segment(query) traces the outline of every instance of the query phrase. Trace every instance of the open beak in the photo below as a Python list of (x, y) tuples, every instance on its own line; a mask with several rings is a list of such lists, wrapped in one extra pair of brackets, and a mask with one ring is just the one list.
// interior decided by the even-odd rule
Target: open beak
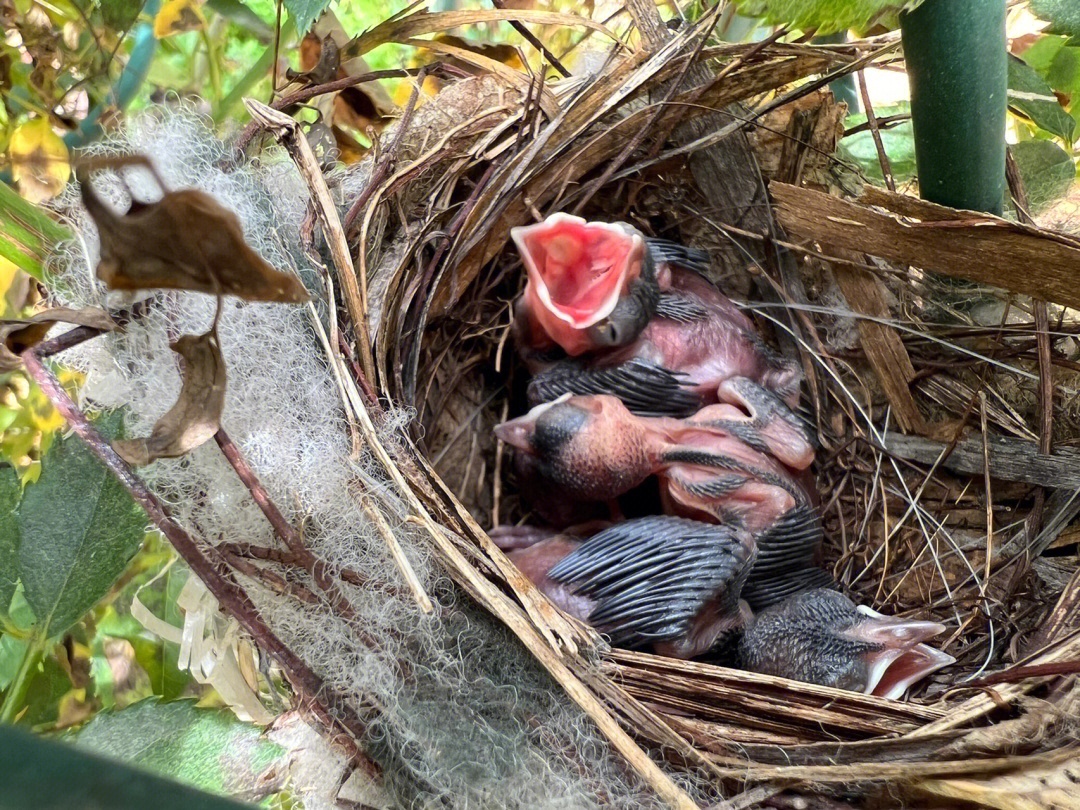
[(881, 649), (868, 654), (868, 679), (864, 693), (894, 699), (900, 699), (910, 686), (932, 673), (955, 662), (955, 658), (924, 643), (927, 640), (945, 631), (945, 626), (936, 622), (899, 619), (885, 616), (861, 604), (858, 609), (866, 618), (844, 632), (849, 638), (881, 645)]
[(535, 300), (537, 315), (552, 325), (544, 327), (559, 345), (567, 342), (558, 335), (559, 330), (584, 330), (609, 316), (626, 289), (641, 273), (645, 249), (644, 239), (623, 226), (586, 220), (567, 214), (555, 213), (540, 224), (511, 228), (511, 235), (522, 257), (529, 279), (526, 295)]

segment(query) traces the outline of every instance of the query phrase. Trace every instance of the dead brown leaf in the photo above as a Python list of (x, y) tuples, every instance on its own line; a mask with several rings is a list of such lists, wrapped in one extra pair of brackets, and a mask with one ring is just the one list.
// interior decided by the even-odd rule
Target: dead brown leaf
[(155, 425), (149, 437), (116, 441), (113, 446), (123, 458), (134, 466), (143, 466), (159, 458), (175, 458), (183, 455), (207, 441), (218, 431), (224, 406), (226, 389), (226, 368), (215, 330), (199, 335), (185, 335), (170, 346), (184, 359), (182, 388), (176, 403)]
[[(353, 162), (368, 151), (352, 138), (343, 127), (365, 134), (369, 129), (380, 131), (399, 114), (397, 106), (379, 81), (370, 81), (337, 92), (320, 95), (308, 104), (320, 112), (323, 120), (332, 127), (338, 146), (340, 159), (345, 163)], [(312, 30), (303, 38), (299, 51), (301, 70), (329, 76), (331, 66), (336, 64), (335, 72), (327, 81), (355, 76), (371, 72), (371, 68), (362, 56), (346, 57), (340, 50), (350, 43), (350, 38), (332, 11), (326, 11), (316, 22)]]
[(40, 312), (25, 320), (0, 320), (0, 372), (7, 372), (17, 368), (22, 364), (18, 354), (42, 341), (55, 323), (60, 322), (92, 327), (109, 332), (117, 326), (106, 311), (96, 308), (88, 308), (80, 310), (59, 307)]
[(85, 177), (81, 185), (82, 199), (98, 228), (101, 246), (101, 256), (96, 275), (111, 288), (127, 290), (158, 288), (191, 290), (213, 294), (229, 294), (251, 301), (299, 303), (309, 300), (309, 295), (297, 276), (276, 270), (261, 258), (246, 242), (237, 216), (200, 190), (188, 189), (167, 193), (156, 203), (133, 202), (126, 214), (117, 215), (97, 197)]

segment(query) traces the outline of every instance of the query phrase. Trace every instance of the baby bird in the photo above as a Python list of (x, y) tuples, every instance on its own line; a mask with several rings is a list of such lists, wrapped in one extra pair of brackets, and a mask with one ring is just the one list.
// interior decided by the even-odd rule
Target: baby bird
[[(527, 496), (531, 490), (560, 501), (609, 501), (637, 487), (653, 474), (658, 477), (666, 511), (678, 515), (743, 528), (755, 535), (760, 567), (747, 586), (748, 601), (755, 610), (784, 598), (799, 588), (825, 584), (830, 577), (813, 564), (820, 537), (820, 523), (806, 491), (792, 479), (788, 469), (806, 469), (813, 457), (813, 445), (779, 412), (752, 411), (749, 416), (729, 402), (707, 407), (691, 420), (637, 417), (612, 396), (567, 397), (534, 408), (527, 414), (496, 427), (497, 436), (527, 456), (531, 478), (520, 487)], [(754, 449), (734, 434), (751, 430), (764, 452)]]
[(695, 272), (666, 264), (656, 273), (660, 290), (655, 315), (633, 340), (619, 347), (582, 357), (567, 358), (535, 370), (527, 392), (531, 404), (548, 401), (568, 392), (576, 394), (609, 394), (619, 397), (632, 412), (642, 415), (686, 416), (717, 400), (717, 388), (723, 381), (739, 376), (749, 378), (779, 396), (792, 408), (797, 408), (802, 373), (798, 366), (777, 354), (764, 343), (750, 320), (709, 282)]
[(671, 262), (699, 268), (707, 266), (707, 254), (664, 241), (645, 238), (638, 230), (625, 223), (587, 222), (579, 217), (557, 212), (538, 224), (513, 228), (511, 234), (527, 271), (528, 281), (515, 313), (515, 341), (532, 373), (562, 355), (555, 347), (571, 357), (599, 349), (622, 346), (635, 340), (655, 314), (660, 296), (656, 275), (658, 269), (667, 273)]
[(570, 533), (557, 534), (527, 531), (492, 532), (497, 543), (510, 548), (508, 558), (561, 609), (603, 631), (615, 646), (630, 648), (650, 648), (656, 653), (677, 658), (690, 658), (701, 654), (746, 624), (751, 613), (739, 596), (757, 553), (752, 537), (744, 530), (667, 516), (653, 516), (615, 524), (584, 540)]
[(922, 643), (944, 631), (946, 626), (936, 622), (898, 619), (884, 616), (864, 606), (856, 607), (852, 601), (837, 591), (819, 588), (804, 591), (759, 613), (738, 643), (738, 658), (741, 666), (750, 671), (896, 699), (901, 698), (909, 687), (932, 672), (955, 662), (955, 658)]

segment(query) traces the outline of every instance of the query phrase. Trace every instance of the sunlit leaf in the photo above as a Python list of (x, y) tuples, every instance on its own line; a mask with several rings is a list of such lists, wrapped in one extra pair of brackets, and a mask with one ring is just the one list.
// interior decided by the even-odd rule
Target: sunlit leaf
[(1070, 95), (1076, 93), (1080, 93), (1080, 47), (1063, 47), (1057, 54), (1048, 68), (1045, 75), (1047, 81), (1053, 90)]
[(176, 34), (199, 29), (205, 26), (206, 20), (196, 0), (168, 0), (162, 6), (154, 18), (154, 33), (157, 38), (162, 39)]
[(47, 201), (58, 194), (66, 184), (71, 174), (68, 150), (62, 139), (52, 129), (47, 118), (35, 118), (17, 127), (13, 133), (9, 143), (9, 153), (12, 174), (23, 197), (35, 203)]
[(203, 789), (226, 794), (251, 793), (270, 794), (283, 776), (277, 770), (287, 750), (263, 738), (259, 728), (240, 721), (228, 710), (198, 708), (193, 700), (164, 702), (152, 697), (121, 710), (101, 712), (72, 737), (78, 746), (122, 759)]
[(1066, 38), (1057, 36), (1040, 36), (1031, 46), (1023, 50), (1021, 56), (1025, 63), (1038, 72), (1045, 74), (1057, 55), (1065, 45)]
[[(914, 136), (911, 120), (907, 120), (879, 131), (895, 182), (902, 183), (914, 177), (916, 172)], [(839, 149), (841, 156), (858, 164), (865, 175), (879, 185), (885, 185), (877, 148), (871, 131), (865, 130), (842, 139)], [(906, 102), (895, 106), (878, 108), (875, 113), (880, 118), (898, 114), (910, 113), (910, 107)], [(848, 126), (864, 123), (866, 119), (864, 112), (847, 117)]]
[(302, 35), (306, 33), (313, 23), (330, 4), (330, 0), (283, 0), (283, 4), (293, 20), (298, 33)]
[(800, 29), (816, 29), (820, 35), (850, 28), (861, 28), (871, 23), (881, 21), (902, 11), (909, 11), (920, 5), (921, 0), (736, 0), (740, 14), (749, 17), (762, 17), (769, 24), (781, 24)]
[[(43, 461), (40, 479), (26, 488), (19, 510), (22, 539), (19, 552), (19, 571), (27, 599), (39, 621), (38, 633), (50, 637), (66, 630), (107, 593), (141, 545), (147, 521), (146, 516), (120, 484), (91, 453), (76, 435), (71, 435), (54, 442)], [(119, 433), (122, 417), (117, 411), (98, 420), (98, 428), (112, 437)]]
[[(10, 289), (19, 269), (15, 264), (0, 256), (0, 297), (5, 297)], [(4, 308), (0, 307), (0, 317), (4, 312)]]
[(1016, 108), (1042, 129), (1071, 143), (1073, 141), (1076, 122), (1061, 106), (1051, 88), (1044, 79), (1022, 60), (1010, 55), (1008, 75), (1008, 99), (1010, 106)]

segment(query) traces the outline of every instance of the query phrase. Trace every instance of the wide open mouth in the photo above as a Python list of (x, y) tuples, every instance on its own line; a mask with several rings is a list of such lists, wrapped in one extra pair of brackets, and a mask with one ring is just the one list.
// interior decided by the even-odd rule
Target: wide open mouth
[(897, 619), (885, 616), (864, 605), (859, 605), (858, 611), (868, 618), (846, 631), (847, 635), (883, 645), (883, 649), (867, 654), (869, 669), (865, 693), (892, 699), (900, 699), (910, 686), (932, 673), (955, 662), (955, 658), (924, 643), (945, 630), (945, 626), (935, 622)]
[(926, 644), (919, 644), (909, 650), (890, 650), (878, 660), (872, 661), (866, 693), (897, 700), (901, 699), (909, 687), (930, 674), (955, 662), (955, 658)]
[(521, 254), (534, 290), (542, 305), (562, 321), (577, 329), (587, 328), (610, 315), (626, 286), (640, 275), (645, 246), (643, 238), (617, 225), (589, 221), (558, 212), (539, 224), (511, 229), (511, 235)]

